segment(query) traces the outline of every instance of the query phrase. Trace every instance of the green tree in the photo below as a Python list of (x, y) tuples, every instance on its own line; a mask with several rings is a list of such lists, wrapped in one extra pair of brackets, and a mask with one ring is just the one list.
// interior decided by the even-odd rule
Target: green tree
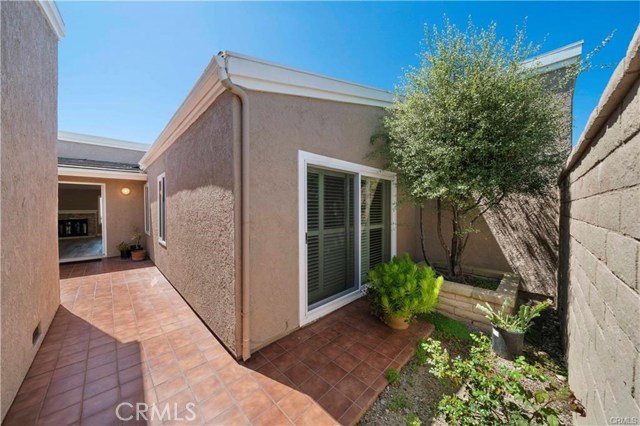
[[(559, 86), (572, 84), (580, 66), (570, 67), (558, 79), (542, 73), (536, 61), (523, 65), (523, 61), (535, 54), (540, 47), (526, 41), (525, 31), (517, 29), (513, 40), (497, 38), (495, 24), (480, 30), (470, 22), (464, 31), (446, 21), (443, 29), (433, 28), (432, 32), (426, 31), (425, 47), (421, 55), (421, 66), (408, 69), (395, 101), (384, 121), (387, 142), (382, 146), (390, 167), (398, 172), (398, 180), (407, 197), (422, 208), (426, 200), (436, 200), (438, 221), (437, 234), (448, 260), (448, 273), (452, 279), (462, 280), (461, 257), (477, 221), (488, 209), (493, 208), (512, 195), (542, 196), (552, 189), (568, 151), (559, 143), (571, 124), (566, 115), (562, 100), (557, 94)], [(452, 235), (449, 244), (444, 240), (442, 215), (445, 210), (450, 214)]]

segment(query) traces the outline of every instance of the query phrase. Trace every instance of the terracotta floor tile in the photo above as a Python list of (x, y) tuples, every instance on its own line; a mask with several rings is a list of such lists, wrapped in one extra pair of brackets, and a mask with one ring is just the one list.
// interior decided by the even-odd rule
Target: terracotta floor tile
[(290, 379), (292, 383), (298, 386), (310, 378), (313, 373), (313, 371), (303, 363), (298, 363), (293, 366), (284, 372), (285, 376)]
[(86, 399), (101, 393), (108, 390), (115, 388), (119, 384), (117, 375), (109, 375), (102, 378), (87, 384), (84, 389), (84, 398)]
[(351, 371), (362, 361), (354, 356), (348, 353), (344, 353), (337, 357), (334, 361), (334, 363), (349, 373)]
[(371, 366), (364, 362), (362, 362), (350, 373), (368, 386), (372, 384), (377, 377), (381, 374), (381, 371)]
[(265, 412), (255, 419), (251, 424), (258, 426), (284, 426), (293, 424), (285, 414), (279, 407), (274, 405)]
[(325, 394), (332, 386), (319, 376), (314, 374), (313, 376), (301, 385), (298, 389), (311, 397), (315, 400), (317, 400)]
[(260, 388), (259, 384), (249, 375), (245, 379), (237, 381), (227, 386), (227, 390), (235, 400), (240, 401), (248, 397), (254, 392), (259, 390)]
[(351, 401), (355, 402), (361, 394), (362, 395), (367, 388), (367, 385), (362, 382), (358, 379), (352, 374), (347, 374), (335, 387), (348, 397)]
[(244, 414), (237, 407), (233, 406), (217, 416), (213, 419), (206, 422), (207, 425), (216, 426), (238, 426), (247, 425), (251, 424)]
[(274, 402), (278, 402), (279, 401), (291, 392), (293, 392), (293, 389), (285, 384), (256, 372), (251, 375), (261, 387)]
[(352, 404), (342, 416), (339, 420), (340, 424), (346, 426), (350, 426), (355, 424), (360, 418), (362, 414), (362, 409), (355, 404)]
[(222, 413), (234, 407), (235, 407), (234, 403), (230, 395), (224, 390), (222, 390), (205, 401), (198, 404), (198, 408), (205, 421), (213, 419)]
[(118, 403), (119, 395), (119, 388), (115, 388), (103, 392), (84, 400), (82, 406), (82, 417), (85, 418), (105, 410), (110, 409), (115, 411), (115, 409)]
[(224, 385), (220, 381), (214, 374), (208, 377), (201, 380), (194, 384), (191, 384), (190, 387), (197, 401), (202, 401), (207, 399), (211, 397), (221, 391), (225, 389)]
[(164, 401), (169, 398), (188, 387), (187, 383), (183, 376), (179, 375), (172, 379), (164, 382), (156, 387), (156, 393), (159, 401)]
[(51, 397), (46, 399), (44, 404), (41, 410), (41, 416), (46, 416), (60, 410), (70, 406), (78, 403), (82, 401), (83, 387), (78, 387), (73, 389), (63, 392)]
[(317, 374), (321, 377), (328, 383), (333, 386), (339, 382), (347, 373), (346, 371), (333, 362), (319, 370)]
[(313, 401), (310, 397), (301, 392), (293, 391), (280, 400), (277, 404), (282, 411), (286, 414), (288, 418), (294, 421), (310, 407)]
[(296, 424), (302, 426), (331, 426), (337, 423), (321, 406), (314, 404), (307, 410), (297, 419)]
[(267, 395), (263, 390), (258, 390), (253, 392), (243, 400), (239, 402), (239, 405), (244, 414), (246, 415), (249, 420), (253, 420), (263, 413), (272, 406), (275, 404)]
[[(416, 340), (432, 332), (433, 326), (416, 321), (406, 332), (393, 331), (370, 315), (366, 300), (356, 301), (258, 351), (245, 363), (238, 363), (212, 334), (158, 270), (149, 263), (142, 265), (116, 259), (103, 261), (61, 266), (61, 276), (79, 276), (61, 280), (61, 305), (5, 420), (6, 425), (33, 425), (39, 416), (42, 424), (117, 424), (113, 417), (115, 406), (120, 402), (156, 404), (177, 404), (177, 411), (188, 415), (187, 404), (194, 401), (197, 419), (165, 419), (164, 425), (230, 425), (251, 423), (275, 425), (292, 423), (317, 425), (354, 424), (387, 384), (383, 372), (387, 365), (401, 366), (413, 355)], [(164, 421), (156, 419), (127, 422), (127, 426), (160, 426)]]
[(339, 391), (337, 389), (333, 389), (332, 391), (325, 394), (318, 402), (334, 419), (339, 419), (347, 410), (352, 405), (352, 401)]
[(38, 425), (49, 425), (53, 426), (62, 425), (67, 425), (72, 424), (80, 419), (81, 409), (81, 403), (76, 403), (76, 404), (66, 407), (47, 415), (41, 415), (38, 421)]

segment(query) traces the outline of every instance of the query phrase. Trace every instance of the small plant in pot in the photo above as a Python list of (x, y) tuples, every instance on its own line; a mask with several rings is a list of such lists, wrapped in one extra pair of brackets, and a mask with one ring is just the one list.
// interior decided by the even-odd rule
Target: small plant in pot
[(130, 257), (131, 255), (130, 249), (129, 245), (123, 241), (117, 245), (117, 248), (120, 252), (120, 258), (122, 259), (126, 259)]
[(132, 236), (132, 240), (135, 244), (131, 246), (131, 256), (133, 261), (143, 261), (146, 257), (146, 252), (140, 243), (143, 237), (142, 233), (136, 229)]
[(426, 267), (418, 267), (407, 254), (401, 257), (395, 257), (389, 262), (380, 264), (370, 271), (368, 275), (369, 282), (368, 293), (374, 312), (384, 317), (385, 323), (392, 328), (402, 330), (408, 328), (410, 322), (416, 314), (432, 312), (437, 306), (439, 292), (443, 282), (443, 277), (437, 277), (433, 269)]
[(531, 327), (534, 318), (539, 317), (541, 312), (553, 304), (550, 299), (533, 305), (521, 305), (517, 313), (513, 314), (506, 313), (511, 302), (511, 299), (506, 299), (500, 309), (496, 311), (487, 303), (475, 306), (482, 311), (492, 324), (492, 349), (496, 354), (505, 359), (512, 360), (522, 353), (525, 332)]

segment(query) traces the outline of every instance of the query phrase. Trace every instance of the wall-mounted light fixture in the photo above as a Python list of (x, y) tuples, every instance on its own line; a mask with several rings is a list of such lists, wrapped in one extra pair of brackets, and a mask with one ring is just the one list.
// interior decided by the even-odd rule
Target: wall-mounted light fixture
[(131, 193), (131, 189), (127, 187), (122, 187), (124, 188), (121, 188), (120, 192), (124, 195), (126, 196), (130, 194)]

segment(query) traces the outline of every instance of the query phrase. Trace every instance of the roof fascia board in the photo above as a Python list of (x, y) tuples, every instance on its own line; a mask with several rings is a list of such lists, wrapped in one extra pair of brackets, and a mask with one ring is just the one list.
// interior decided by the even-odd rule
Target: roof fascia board
[(142, 158), (139, 163), (143, 170), (156, 160), (161, 154), (165, 152), (186, 129), (191, 126), (226, 89), (222, 86), (219, 73), (220, 69), (216, 55), (209, 64), (185, 99), (169, 121), (167, 125), (151, 147)]
[(64, 142), (68, 142), (92, 145), (108, 147), (144, 152), (148, 151), (151, 145), (140, 143), (120, 140), (83, 134), (63, 131), (58, 131), (58, 140)]
[[(221, 83), (222, 79), (229, 77), (233, 83), (247, 90), (261, 91), (336, 101), (384, 108), (393, 105), (394, 93), (281, 65), (231, 52), (225, 51), (215, 56), (155, 142), (139, 162), (140, 167), (144, 170), (169, 148), (182, 133), (226, 90)], [(581, 54), (583, 41), (580, 41), (527, 60), (522, 65), (539, 67), (540, 72), (548, 72), (568, 65), (577, 61)]]
[(573, 43), (531, 58), (522, 62), (523, 67), (535, 67), (541, 73), (547, 73), (573, 64), (577, 62), (581, 56), (584, 41), (579, 41), (574, 43)]
[(298, 96), (331, 100), (350, 103), (380, 107), (387, 107), (392, 105), (394, 98), (394, 94), (390, 92), (371, 87), (329, 77), (245, 56), (232, 52), (225, 52), (221, 54), (227, 59), (229, 76), (233, 82), (249, 90), (264, 91), (274, 93), (280, 93)]
[(126, 172), (106, 170), (87, 168), (79, 168), (58, 166), (58, 176), (83, 177), (124, 180), (143, 181), (147, 181), (147, 175), (143, 173)]
[(58, 40), (64, 37), (64, 23), (57, 7), (54, 1), (50, 0), (37, 0), (36, 4), (37, 3), (48, 22), (51, 28), (55, 34)]

